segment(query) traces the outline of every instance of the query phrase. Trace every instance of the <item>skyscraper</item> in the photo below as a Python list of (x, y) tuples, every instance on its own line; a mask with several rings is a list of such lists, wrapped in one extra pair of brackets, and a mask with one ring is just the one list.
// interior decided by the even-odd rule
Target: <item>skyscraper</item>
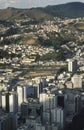
[(71, 72), (78, 70), (77, 69), (77, 60), (70, 59), (68, 62), (68, 71)]
[(6, 92), (2, 93), (2, 109), (6, 111), (7, 112), (11, 112), (16, 113), (17, 111), (17, 93), (15, 92)]
[(0, 111), (0, 130), (17, 130), (17, 115), (13, 113), (7, 113)]
[(23, 86), (18, 86), (17, 88), (18, 100), (18, 111), (21, 111), (21, 105), (22, 103), (27, 101), (27, 95), (26, 86), (22, 87)]

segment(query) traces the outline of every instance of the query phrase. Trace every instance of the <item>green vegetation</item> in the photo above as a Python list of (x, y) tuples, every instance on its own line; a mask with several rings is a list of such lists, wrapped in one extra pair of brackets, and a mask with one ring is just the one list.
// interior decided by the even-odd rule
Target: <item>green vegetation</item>
[(51, 39), (45, 39), (42, 37), (38, 37), (38, 41), (40, 45), (45, 46), (47, 47), (52, 46), (52, 42)]
[(50, 39), (44, 39), (43, 37), (39, 37), (38, 40), (40, 45), (41, 44), (43, 46), (49, 47), (47, 46), (53, 46), (55, 50), (59, 49), (62, 44), (64, 43), (62, 38), (60, 37), (56, 37), (58, 38), (54, 37), (54, 38), (50, 36)]
[(65, 60), (65, 57), (61, 51), (57, 52), (48, 53), (44, 55), (39, 58), (38, 59), (38, 60), (47, 61), (52, 60), (56, 61), (57, 60), (58, 61), (63, 60), (61, 61)]
[(17, 37), (16, 39), (14, 38), (9, 39), (5, 38), (4, 39), (3, 41), (0, 41), (0, 46), (12, 44), (18, 44), (19, 42), (20, 40), (21, 42), (21, 37)]
[(65, 44), (64, 43), (63, 38), (59, 37), (52, 39), (52, 46), (53, 46), (55, 50), (60, 49), (61, 45)]
[(54, 33), (53, 36), (51, 32), (50, 34), (48, 34), (49, 39), (44, 39), (43, 37), (39, 37), (38, 40), (40, 45), (48, 47), (51, 46), (53, 46), (54, 49), (57, 50), (61, 48), (61, 44), (62, 45), (66, 44), (66, 42), (73, 41), (75, 40), (75, 38), (73, 34), (71, 35), (72, 34), (68, 35), (62, 34), (58, 34), (58, 37), (56, 37)]
[(21, 57), (21, 54), (17, 54), (19, 55), (13, 53), (9, 54), (6, 50), (0, 50), (0, 59), (4, 58), (8, 58), (6, 59), (11, 58), (12, 59), (13, 58), (17, 56), (17, 57)]
[(14, 23), (10, 21), (0, 20), (0, 24), (4, 25), (4, 27), (9, 27), (13, 25), (14, 27)]
[(16, 28), (10, 27), (12, 28), (9, 28), (6, 32), (4, 36), (10, 36), (16, 34), (17, 34), (21, 31), (17, 28)]

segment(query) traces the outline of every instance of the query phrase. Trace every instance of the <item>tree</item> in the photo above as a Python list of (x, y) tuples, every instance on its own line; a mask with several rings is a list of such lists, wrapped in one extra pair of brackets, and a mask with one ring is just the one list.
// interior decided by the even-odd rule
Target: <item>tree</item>
[(57, 37), (57, 38), (52, 39), (52, 46), (53, 46), (55, 50), (60, 49), (60, 47), (63, 43), (63, 39), (61, 37)]

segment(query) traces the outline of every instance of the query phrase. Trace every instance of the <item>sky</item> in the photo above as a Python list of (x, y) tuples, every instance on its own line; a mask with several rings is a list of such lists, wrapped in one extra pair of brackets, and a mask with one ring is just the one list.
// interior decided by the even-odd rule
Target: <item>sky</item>
[(83, 2), (84, 4), (84, 0), (0, 0), (0, 9), (10, 7), (22, 8), (26, 8), (39, 7), (44, 7), (48, 5), (56, 5), (65, 3), (79, 1), (79, 2)]

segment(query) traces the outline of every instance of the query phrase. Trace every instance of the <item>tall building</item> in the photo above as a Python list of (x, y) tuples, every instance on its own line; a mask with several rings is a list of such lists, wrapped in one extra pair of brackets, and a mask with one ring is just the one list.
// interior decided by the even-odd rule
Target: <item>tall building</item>
[(68, 71), (71, 72), (78, 70), (77, 69), (77, 60), (70, 59), (68, 62)]
[(69, 123), (72, 121), (73, 117), (75, 114), (75, 95), (72, 93), (68, 92), (67, 94), (66, 105), (66, 122)]
[(0, 111), (0, 130), (17, 130), (17, 115), (12, 113), (4, 113)]
[(0, 108), (2, 104), (1, 95), (1, 90), (0, 92)]
[(23, 101), (23, 88), (20, 86), (18, 87), (17, 88), (18, 100), (18, 111), (21, 111), (21, 105)]
[(34, 98), (32, 99), (36, 98), (35, 99), (39, 98), (40, 94), (41, 92), (42, 94), (43, 89), (42, 91), (43, 86), (42, 88), (41, 84), (33, 84), (35, 85), (27, 86), (27, 98)]
[(28, 103), (23, 102), (21, 105), (21, 116), (26, 119), (27, 117), (28, 119)]
[(60, 94), (62, 95), (57, 95), (57, 107), (59, 107), (64, 108), (65, 106), (65, 99), (64, 95)]
[(82, 91), (81, 96), (81, 109), (83, 109), (84, 107), (84, 93)]
[[(42, 118), (41, 120), (42, 116), (42, 112), (43, 108), (42, 109), (42, 104), (41, 104), (38, 102), (32, 102), (34, 101), (28, 103), (28, 107), (27, 104), (22, 104), (22, 115), (25, 119), (26, 118), (26, 123), (28, 124), (29, 128), (29, 129), (34, 127), (34, 130), (36, 125), (37, 120), (41, 122)], [(29, 114), (27, 116), (27, 119), (25, 115), (25, 114)], [(25, 111), (25, 109), (26, 109), (26, 110)]]
[(23, 98), (24, 102), (27, 102), (27, 87), (25, 85), (23, 88)]
[(42, 104), (35, 102), (30, 102), (32, 103), (28, 103), (28, 119), (32, 119), (30, 120), (35, 119), (40, 116), (41, 118), (43, 109), (42, 106)]
[(9, 104), (10, 108), (9, 106), (9, 112), (17, 112), (18, 107), (18, 103), (17, 94), (15, 93), (11, 93), (9, 96)]
[(56, 122), (59, 123), (61, 129), (63, 129), (64, 125), (64, 110), (61, 108), (57, 108), (56, 115), (57, 119), (56, 117)]
[(2, 94), (2, 109), (6, 111), (7, 112), (11, 112), (16, 113), (17, 111), (17, 106), (18, 108), (17, 103), (17, 93), (15, 92), (5, 92), (3, 93)]
[(57, 103), (56, 101), (56, 97), (55, 94), (45, 93), (44, 93), (40, 94), (39, 102), (40, 101), (43, 105), (43, 111), (45, 111), (47, 109), (55, 108)]
[(57, 108), (53, 108), (52, 110), (51, 108), (51, 122), (54, 123), (52, 122), (56, 123), (57, 114), (56, 116), (56, 114)]
[(1, 97), (2, 101), (2, 109), (5, 110), (6, 110), (6, 94), (5, 93), (1, 95), (3, 96)]
[(73, 87), (74, 88), (82, 88), (82, 76), (77, 74), (73, 75), (72, 79)]
[(46, 87), (47, 83), (46, 81), (46, 77), (41, 77), (40, 79), (40, 83), (43, 88)]
[(18, 100), (18, 111), (21, 111), (21, 105), (22, 103), (27, 101), (27, 93), (26, 86), (22, 87), (23, 86), (18, 86), (17, 88)]
[[(28, 130), (29, 128), (28, 129), (28, 125), (26, 124), (24, 124), (17, 129), (18, 130)], [(30, 130), (34, 130), (32, 129), (30, 129)]]
[[(58, 106), (57, 108), (51, 109), (52, 110), (47, 109), (44, 111), (43, 112), (43, 125), (44, 123), (46, 127), (46, 124), (51, 127), (52, 127), (52, 125), (60, 124), (59, 125), (61, 130), (62, 129), (63, 129), (65, 122), (65, 118), (64, 120), (65, 114), (64, 116), (65, 112), (64, 114), (64, 108), (63, 110), (60, 106), (60, 109)], [(56, 127), (55, 126), (55, 128), (56, 128)]]
[(59, 124), (53, 124), (51, 125), (47, 123), (48, 124), (43, 124), (38, 122), (37, 124), (36, 122), (36, 129), (34, 130), (59, 130), (60, 126), (59, 128)]
[(36, 130), (46, 130), (45, 126), (41, 126), (43, 125), (40, 123), (36, 123)]
[(79, 113), (81, 109), (81, 96), (80, 95), (76, 95), (75, 98), (75, 113), (78, 114), (79, 114)]

